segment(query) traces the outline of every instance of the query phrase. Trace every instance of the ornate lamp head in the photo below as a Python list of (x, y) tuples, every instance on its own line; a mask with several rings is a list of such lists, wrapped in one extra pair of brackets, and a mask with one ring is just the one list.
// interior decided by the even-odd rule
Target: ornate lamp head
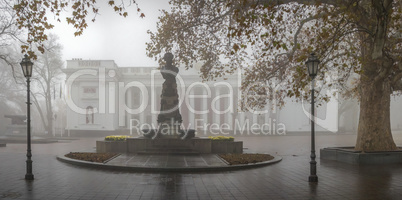
[(25, 54), (24, 57), (20, 63), (20, 64), (22, 68), (23, 73), (26, 78), (28, 78), (32, 76), (32, 70), (33, 62), (31, 62), (27, 54)]

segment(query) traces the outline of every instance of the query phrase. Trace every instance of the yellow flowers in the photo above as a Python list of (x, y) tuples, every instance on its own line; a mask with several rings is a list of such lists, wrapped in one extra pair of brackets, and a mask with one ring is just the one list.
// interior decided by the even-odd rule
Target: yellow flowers
[(227, 141), (234, 141), (234, 137), (230, 136), (209, 136), (208, 138), (212, 140)]
[(126, 139), (131, 137), (132, 136), (122, 135), (109, 135), (111, 136), (106, 136), (105, 139), (105, 141), (125, 141)]

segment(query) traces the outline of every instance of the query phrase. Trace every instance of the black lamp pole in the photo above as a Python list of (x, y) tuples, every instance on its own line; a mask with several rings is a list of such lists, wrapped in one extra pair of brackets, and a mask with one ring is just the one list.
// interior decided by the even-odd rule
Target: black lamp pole
[(318, 178), (316, 172), (317, 172), (316, 167), (317, 162), (315, 160), (316, 156), (315, 151), (315, 120), (314, 99), (314, 88), (315, 78), (317, 74), (318, 70), (318, 65), (320, 61), (318, 59), (313, 52), (308, 59), (306, 63), (308, 70), (310, 78), (311, 76), (312, 81), (311, 102), (311, 152), (310, 159), (311, 157), (310, 166), (310, 171), (309, 182), (318, 182)]
[(317, 162), (315, 160), (316, 156), (315, 151), (315, 124), (314, 120), (315, 116), (314, 103), (314, 84), (315, 80), (313, 76), (312, 81), (311, 102), (311, 111), (312, 115), (311, 122), (311, 152), (310, 159), (311, 157), (310, 166), (310, 171), (309, 182), (318, 182), (318, 178), (316, 174), (316, 164)]
[(32, 158), (31, 147), (31, 132), (30, 105), (30, 78), (32, 74), (32, 67), (33, 63), (32, 63), (27, 55), (25, 55), (25, 56), (20, 64), (22, 68), (25, 78), (26, 76), (27, 88), (27, 152), (26, 157), (27, 155), (26, 166), (26, 172), (25, 179), (28, 180), (34, 180), (34, 176), (32, 173), (32, 163), (31, 156)]

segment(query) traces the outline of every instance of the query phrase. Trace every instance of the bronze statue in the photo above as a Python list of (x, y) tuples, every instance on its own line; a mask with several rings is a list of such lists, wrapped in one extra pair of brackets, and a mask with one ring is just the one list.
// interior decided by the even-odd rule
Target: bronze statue
[(176, 77), (179, 71), (179, 69), (173, 65), (173, 54), (169, 53), (166, 53), (163, 58), (166, 62), (166, 65), (162, 67), (161, 72), (162, 75), (165, 80), (163, 84), (161, 98), (161, 107), (160, 112), (158, 116), (158, 121), (159, 127), (158, 134), (163, 135), (178, 135), (180, 131), (180, 126), (182, 122), (182, 117), (179, 110), (179, 98), (177, 90)]

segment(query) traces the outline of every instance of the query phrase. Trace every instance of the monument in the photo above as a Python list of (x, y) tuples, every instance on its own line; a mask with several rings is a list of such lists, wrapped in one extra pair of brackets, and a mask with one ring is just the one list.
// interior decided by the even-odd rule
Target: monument
[(148, 138), (177, 138), (186, 139), (194, 137), (196, 131), (192, 130), (181, 130), (182, 118), (179, 108), (179, 97), (177, 89), (176, 77), (179, 71), (177, 67), (173, 65), (173, 59), (174, 57), (172, 53), (166, 53), (163, 58), (166, 62), (165, 66), (162, 67), (160, 71), (162, 76), (165, 80), (162, 86), (161, 100), (160, 105), (161, 103), (160, 112), (157, 119), (158, 125), (158, 130), (151, 130), (147, 129), (143, 130), (144, 136)]
[(173, 65), (173, 55), (170, 53), (166, 53), (163, 58), (167, 63), (160, 69), (162, 76), (165, 80), (162, 86), (161, 101), (161, 105), (160, 112), (157, 119), (158, 125), (158, 129), (142, 129), (143, 137), (132, 138), (128, 138), (123, 142), (97, 141), (96, 145), (98, 153), (106, 152), (129, 153), (170, 153), (174, 154), (209, 153), (243, 153), (243, 143), (240, 141), (213, 141), (209, 138), (203, 138), (195, 137), (195, 130), (193, 129), (185, 130), (181, 129), (182, 119), (179, 108), (179, 97), (177, 89), (176, 77), (179, 71), (179, 69)]
[(157, 133), (159, 137), (174, 137), (180, 135), (180, 128), (182, 121), (182, 117), (179, 111), (179, 98), (177, 90), (176, 77), (179, 71), (177, 67), (173, 66), (173, 55), (170, 53), (166, 53), (164, 56), (164, 60), (166, 61), (166, 65), (160, 69), (162, 76), (165, 80), (162, 86), (161, 103), (160, 114), (159, 112), (157, 123), (158, 121), (159, 128)]
[(26, 133), (27, 125), (25, 121), (26, 120), (26, 116), (24, 115), (4, 115), (5, 118), (7, 118), (11, 119), (11, 125), (7, 125), (5, 135), (8, 136), (26, 136)]

